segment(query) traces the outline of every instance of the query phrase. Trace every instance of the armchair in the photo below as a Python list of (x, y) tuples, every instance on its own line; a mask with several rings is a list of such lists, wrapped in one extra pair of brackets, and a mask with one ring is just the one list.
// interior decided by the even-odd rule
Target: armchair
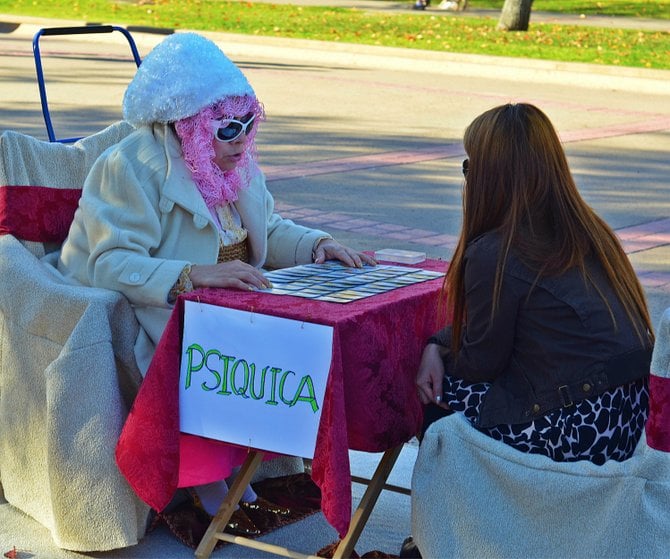
[(139, 500), (118, 470), (114, 458), (115, 445), (141, 378), (134, 359), (133, 348), (138, 326), (131, 306), (121, 293), (69, 284), (54, 267), (60, 245), (66, 237), (87, 172), (102, 150), (124, 138), (133, 128), (121, 121), (72, 145), (45, 142), (10, 130), (0, 135), (0, 487), (6, 500), (48, 528), (57, 546), (78, 551), (99, 551), (135, 545), (144, 534), (150, 508)]

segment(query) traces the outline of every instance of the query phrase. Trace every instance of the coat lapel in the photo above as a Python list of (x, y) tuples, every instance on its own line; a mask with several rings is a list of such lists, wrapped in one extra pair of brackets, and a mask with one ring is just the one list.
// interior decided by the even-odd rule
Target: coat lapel
[(253, 170), (254, 175), (251, 180), (249, 187), (240, 190), (238, 200), (233, 204), (240, 215), (242, 223), (248, 234), (248, 245), (250, 257), (250, 264), (257, 266), (261, 265), (265, 262), (267, 247), (267, 236), (268, 210), (265, 205), (264, 184), (262, 172), (256, 166)]
[(206, 220), (214, 225), (213, 218), (194, 182), (190, 171), (183, 160), (180, 144), (175, 134), (165, 125), (154, 125), (154, 133), (163, 141), (168, 163), (168, 169), (165, 183), (163, 189), (163, 195), (170, 200), (197, 216)]

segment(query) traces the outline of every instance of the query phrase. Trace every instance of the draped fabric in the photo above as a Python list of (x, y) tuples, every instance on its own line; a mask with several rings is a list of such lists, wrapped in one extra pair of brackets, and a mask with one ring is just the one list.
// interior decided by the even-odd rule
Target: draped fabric
[(78, 286), (67, 282), (54, 267), (59, 245), (66, 236), (88, 171), (99, 154), (134, 129), (122, 121), (71, 145), (51, 143), (9, 130), (0, 135), (0, 333), (0, 480), (6, 501), (43, 525), (60, 548), (88, 552), (136, 545), (145, 532), (149, 508), (138, 499), (116, 467), (113, 450), (141, 377), (135, 362), (133, 349), (138, 327), (131, 305), (117, 292)]
[[(217, 480), (227, 476), (233, 467), (244, 459), (247, 450), (219, 442), (179, 433), (178, 393), (183, 301), (189, 300), (334, 326), (333, 356), (312, 466), (312, 477), (322, 492), (322, 510), (329, 523), (343, 536), (347, 532), (351, 516), (351, 484), (348, 449), (372, 452), (381, 452), (403, 443), (419, 432), (423, 412), (413, 383), (426, 339), (436, 330), (437, 301), (442, 279), (437, 279), (346, 304), (336, 304), (285, 296), (227, 290), (199, 290), (179, 298), (125, 425), (117, 447), (117, 461), (122, 472), (142, 499), (158, 510), (167, 505), (177, 487)], [(444, 262), (423, 262), (421, 267), (444, 270)]]
[(670, 454), (650, 448), (642, 439), (632, 457), (622, 462), (611, 460), (600, 466), (587, 462), (556, 462), (545, 456), (521, 452), (474, 429), (461, 414), (455, 413), (432, 424), (421, 442), (412, 478), (412, 535), (423, 557), (442, 557), (447, 549), (448, 556), (466, 559), (526, 557), (549, 559), (609, 557), (614, 558), (642, 557), (659, 559), (666, 558), (670, 546)]
[(41, 186), (18, 186), (8, 185), (0, 188), (0, 234), (11, 234), (20, 239), (36, 242), (61, 243), (66, 237), (76, 209), (82, 189), (74, 188), (57, 189)]
[(656, 329), (656, 340), (652, 357), (650, 384), (650, 414), (646, 426), (647, 441), (650, 447), (666, 452), (670, 452), (670, 307), (664, 313)]
[(89, 169), (103, 150), (119, 141), (134, 129), (131, 125), (122, 121), (112, 125), (97, 133), (70, 145), (43, 141), (33, 137), (13, 131), (6, 131), (0, 137), (0, 234), (11, 234), (23, 241), (50, 243), (61, 243), (67, 235)]

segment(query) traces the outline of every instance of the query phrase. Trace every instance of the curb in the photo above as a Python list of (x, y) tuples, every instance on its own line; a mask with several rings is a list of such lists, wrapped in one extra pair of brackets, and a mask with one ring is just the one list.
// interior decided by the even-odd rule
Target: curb
[[(670, 70), (662, 70), (495, 56), (441, 52), (393, 47), (374, 46), (301, 39), (281, 38), (196, 30), (201, 34), (218, 43), (228, 56), (259, 59), (277, 55), (292, 61), (335, 65), (345, 63), (362, 68), (396, 70), (406, 72), (436, 73), (475, 78), (485, 76), (508, 81), (524, 80), (537, 83), (563, 85), (570, 82), (576, 87), (586, 87), (662, 95), (670, 95)], [(43, 27), (79, 26), (93, 24), (75, 20), (48, 19), (0, 14), (0, 33), (18, 33), (31, 36)], [(138, 45), (147, 52), (166, 35), (194, 30), (132, 26), (127, 26)], [(67, 40), (83, 40), (85, 35), (67, 36)]]

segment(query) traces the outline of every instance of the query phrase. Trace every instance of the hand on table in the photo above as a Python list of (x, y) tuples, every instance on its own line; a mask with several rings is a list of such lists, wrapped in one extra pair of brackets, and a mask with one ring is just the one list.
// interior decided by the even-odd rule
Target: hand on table
[(333, 239), (324, 239), (319, 242), (314, 250), (314, 263), (323, 263), (327, 260), (331, 259), (335, 259), (340, 261), (348, 266), (360, 268), (364, 263), (372, 265), (378, 264), (373, 258), (363, 253), (358, 252), (341, 244)]
[(445, 409), (449, 409), (447, 405), (442, 402), (443, 384), (443, 379), (445, 371), (441, 353), (442, 346), (435, 344), (428, 344), (424, 349), (416, 379), (416, 384), (420, 400), (424, 405), (431, 404), (435, 404)]
[(201, 265), (193, 266), (189, 275), (194, 288), (205, 287), (217, 287), (230, 288), (244, 290), (265, 289), (271, 287), (270, 281), (256, 268), (239, 260), (236, 260), (212, 265)]

